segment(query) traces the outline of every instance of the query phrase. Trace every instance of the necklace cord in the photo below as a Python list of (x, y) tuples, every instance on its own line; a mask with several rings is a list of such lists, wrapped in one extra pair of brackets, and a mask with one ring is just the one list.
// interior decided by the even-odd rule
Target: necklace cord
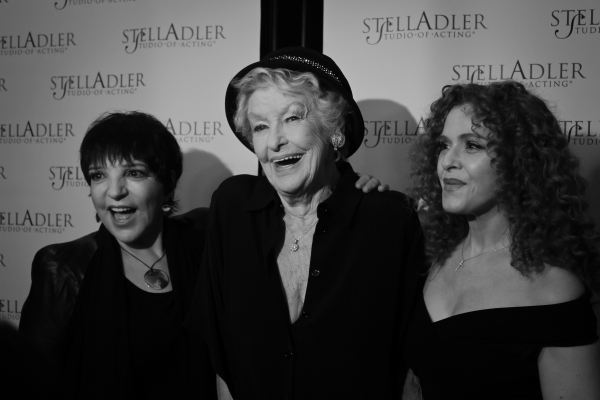
[(166, 255), (166, 251), (164, 252), (163, 252), (162, 256), (157, 259), (151, 266), (149, 266), (142, 260), (127, 250), (121, 246), (118, 246), (123, 250), (139, 261), (152, 271), (153, 271), (153, 267)]
[(466, 240), (464, 240), (462, 245), (461, 254), (462, 261), (458, 264), (455, 270), (455, 272), (459, 270), (464, 264), (465, 262), (480, 256), (487, 253), (491, 253), (499, 251), (509, 246), (510, 242), (498, 249), (490, 250), (483, 252), (480, 253), (472, 257), (465, 259), (464, 256), (464, 248)]

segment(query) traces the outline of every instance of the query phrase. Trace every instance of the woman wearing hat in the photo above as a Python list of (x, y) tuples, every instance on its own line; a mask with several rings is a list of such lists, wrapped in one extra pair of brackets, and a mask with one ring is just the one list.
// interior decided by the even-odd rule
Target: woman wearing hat
[(363, 120), (348, 83), (341, 71), (329, 57), (304, 48), (288, 48), (273, 53), (240, 71), (231, 82), (226, 95), (226, 110), (230, 125), (243, 144), (256, 154), (265, 176), (236, 176), (225, 181), (213, 195), (207, 230), (207, 241), (195, 299), (188, 315), (187, 326), (200, 332), (208, 345), (214, 367), (227, 383), (235, 398), (310, 398), (395, 398), (402, 389), (406, 368), (398, 358), (400, 341), (417, 291), (418, 274), (423, 263), (423, 237), (413, 202), (406, 195), (393, 191), (366, 195), (354, 189), (357, 176), (345, 160), (357, 150), (363, 138)]

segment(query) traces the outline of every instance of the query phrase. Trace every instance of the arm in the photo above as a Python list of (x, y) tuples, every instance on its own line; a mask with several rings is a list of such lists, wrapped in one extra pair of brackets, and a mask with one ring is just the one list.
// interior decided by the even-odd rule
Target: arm
[(358, 174), (359, 178), (354, 186), (358, 189), (362, 189), (364, 193), (368, 193), (376, 188), (377, 188), (379, 192), (384, 192), (389, 190), (389, 185), (385, 184), (380, 184), (380, 181), (378, 179), (367, 174)]
[(564, 400), (577, 399), (600, 399), (600, 341), (598, 340), (594, 343), (589, 345), (570, 347), (549, 347), (543, 348), (538, 358), (538, 364), (540, 380), (543, 397), (546, 400), (560, 399)]
[(44, 248), (37, 253), (32, 264), (32, 283), (30, 292), (23, 306), (19, 329), (19, 336), (25, 355), (29, 360), (32, 376), (37, 378), (32, 382), (33, 390), (44, 390), (49, 394), (54, 388), (62, 370), (62, 365), (65, 355), (66, 338), (68, 327), (68, 322), (71, 316), (77, 292), (75, 278), (65, 273), (56, 257), (54, 250), (50, 248)]

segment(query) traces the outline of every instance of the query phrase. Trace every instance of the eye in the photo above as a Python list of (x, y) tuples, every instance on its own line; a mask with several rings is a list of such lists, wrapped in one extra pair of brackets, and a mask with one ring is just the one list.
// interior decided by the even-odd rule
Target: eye
[(465, 143), (465, 147), (469, 150), (480, 150), (484, 148), (483, 146), (475, 141), (468, 141)]
[(91, 181), (98, 181), (102, 179), (104, 175), (99, 172), (89, 172), (89, 176)]
[(442, 151), (447, 150), (450, 148), (450, 143), (446, 141), (438, 141), (437, 146), (438, 147), (438, 151)]
[(293, 122), (301, 119), (300, 116), (296, 115), (293, 115), (289, 117), (284, 121), (289, 122)]
[(268, 128), (266, 125), (262, 124), (258, 124), (252, 128), (252, 130), (254, 133), (259, 132)]
[(142, 178), (147, 176), (148, 175), (145, 171), (137, 169), (127, 170), (127, 176), (134, 178)]

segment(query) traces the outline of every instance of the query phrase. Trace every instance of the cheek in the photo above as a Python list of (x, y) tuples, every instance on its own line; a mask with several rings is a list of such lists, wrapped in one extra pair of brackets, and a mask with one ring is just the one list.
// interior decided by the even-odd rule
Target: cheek
[(266, 147), (265, 142), (262, 137), (258, 136), (253, 136), (252, 139), (252, 144), (254, 152), (257, 157), (260, 161), (266, 161), (267, 150)]
[(102, 199), (101, 195), (100, 190), (98, 187), (92, 186), (90, 188), (90, 195), (93, 205), (96, 209), (98, 209), (102, 203)]

